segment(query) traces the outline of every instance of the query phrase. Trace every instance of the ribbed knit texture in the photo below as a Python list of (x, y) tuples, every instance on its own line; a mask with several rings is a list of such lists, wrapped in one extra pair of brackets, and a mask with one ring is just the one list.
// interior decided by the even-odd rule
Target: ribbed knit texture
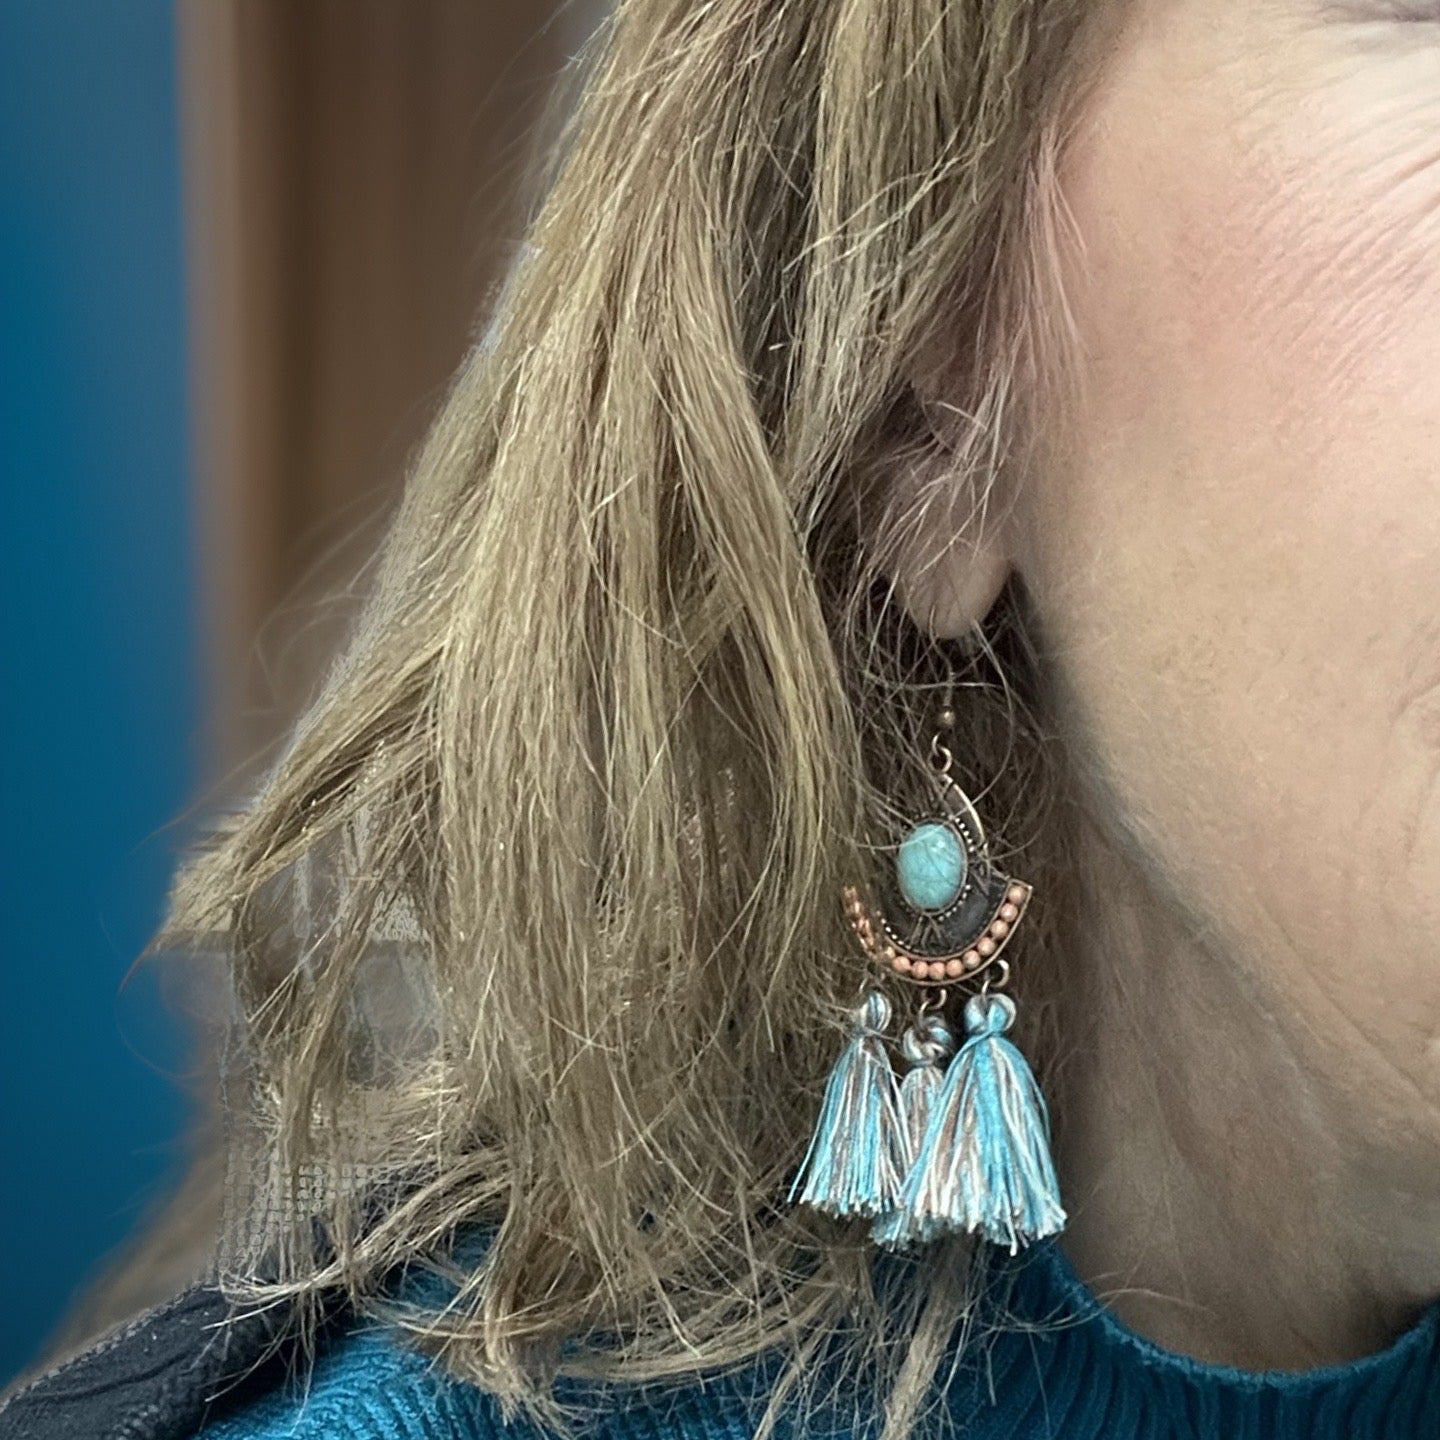
[[(945, 1393), (958, 1440), (1380, 1440), (1440, 1440), (1440, 1301), (1385, 1350), (1352, 1363), (1297, 1372), (1252, 1372), (1200, 1363), (1164, 1350), (1130, 1331), (1079, 1280), (1054, 1242), (1044, 1242), (1012, 1262), (1002, 1256), (995, 1265), (990, 1301), (1011, 1319), (961, 1356)], [(496, 1406), (481, 1392), (446, 1379), (384, 1331), (352, 1331), (318, 1359), (303, 1391), (276, 1391), (204, 1432), (204, 1440), (511, 1440), (523, 1426), (504, 1427)], [(698, 1383), (662, 1399), (620, 1399), (589, 1436), (596, 1440), (747, 1440), (757, 1415), (755, 1377)]]

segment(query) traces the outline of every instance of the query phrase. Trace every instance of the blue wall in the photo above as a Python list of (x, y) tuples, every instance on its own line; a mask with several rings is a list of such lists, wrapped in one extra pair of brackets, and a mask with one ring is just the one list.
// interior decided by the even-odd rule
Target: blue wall
[(3, 942), (0, 995), (0, 1381), (28, 1359), (103, 1255), (120, 1240), (175, 1165), (184, 1106), (172, 1069), (178, 1047), (152, 1009), (154, 986), (120, 987), (157, 920), (178, 837), (165, 827), (183, 808), (192, 779), (197, 706), (186, 431), (174, 24), (170, 0), (3, 0), (0, 6), (0, 595), (2, 605)]

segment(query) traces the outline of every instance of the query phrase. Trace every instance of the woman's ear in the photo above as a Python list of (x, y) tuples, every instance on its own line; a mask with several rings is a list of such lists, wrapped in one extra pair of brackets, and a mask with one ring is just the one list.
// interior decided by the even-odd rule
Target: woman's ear
[(922, 452), (897, 455), (888, 489), (885, 523), (880, 539), (881, 567), (891, 580), (898, 599), (917, 626), (937, 638), (958, 638), (974, 632), (994, 604), (1014, 564), (1011, 508), (996, 474), (976, 478), (986, 447), (952, 442), (956, 424), (972, 423), (963, 421), (931, 425), (932, 439)]

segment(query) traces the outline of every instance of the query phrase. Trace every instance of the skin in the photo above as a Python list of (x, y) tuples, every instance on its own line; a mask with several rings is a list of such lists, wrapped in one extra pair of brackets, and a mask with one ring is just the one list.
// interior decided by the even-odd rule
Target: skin
[(1036, 600), (1067, 753), (1083, 800), (1089, 908), (1068, 1007), (1074, 1039), (1057, 1152), (1072, 1223), (1062, 1242), (1080, 1272), (1131, 1325), (1161, 1344), (1206, 1360), (1285, 1370), (1357, 1357), (1391, 1341), (1440, 1290), (1440, 0), (1137, 0), (1103, 62), (1103, 74), (1056, 181), (1069, 222), (1059, 259), (1077, 345), (1074, 402), (1049, 438), (1044, 463), (1006, 494), (986, 532), (900, 561), (901, 595), (939, 633), (960, 634), (983, 615), (1005, 575), (1017, 569)]

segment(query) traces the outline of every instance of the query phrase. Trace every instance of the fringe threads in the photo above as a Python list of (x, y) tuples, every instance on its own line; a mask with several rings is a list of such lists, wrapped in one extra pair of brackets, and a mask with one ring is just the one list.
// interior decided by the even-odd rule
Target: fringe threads
[(819, 1122), (789, 1196), (834, 1216), (873, 1218), (872, 1238), (887, 1249), (901, 1249), (957, 1232), (976, 1233), (1014, 1253), (1023, 1245), (1060, 1231), (1066, 1221), (1049, 1147), (1049, 1111), (1024, 1055), (1005, 1036), (1015, 1020), (1015, 1004), (1006, 995), (983, 993), (970, 997), (964, 1012), (968, 1038), (945, 1070), (940, 1068), (955, 1046), (951, 1032), (938, 1015), (924, 1016), (905, 1036), (901, 1047), (910, 1068), (898, 1087), (882, 1044), (892, 1010), (883, 995), (873, 991), (856, 1013), (851, 1039), (830, 1076)]
[(895, 1148), (900, 1131), (897, 1086), (882, 1040), (891, 1018), (890, 1002), (879, 992), (870, 993), (855, 1013), (851, 1038), (830, 1074), (816, 1130), (788, 1197), (840, 1218), (871, 1218), (890, 1210), (898, 1200), (901, 1175)]
[[(950, 1028), (938, 1015), (924, 1015), (905, 1035), (901, 1043), (902, 1054), (910, 1067), (900, 1085), (899, 1100), (901, 1120), (897, 1147), (903, 1174), (910, 1174), (921, 1151), (931, 1116), (943, 1087), (945, 1074), (944, 1065), (955, 1051), (955, 1040)], [(886, 1248), (902, 1248), (915, 1240), (912, 1218), (896, 1197), (898, 1204), (872, 1226), (871, 1238)]]

